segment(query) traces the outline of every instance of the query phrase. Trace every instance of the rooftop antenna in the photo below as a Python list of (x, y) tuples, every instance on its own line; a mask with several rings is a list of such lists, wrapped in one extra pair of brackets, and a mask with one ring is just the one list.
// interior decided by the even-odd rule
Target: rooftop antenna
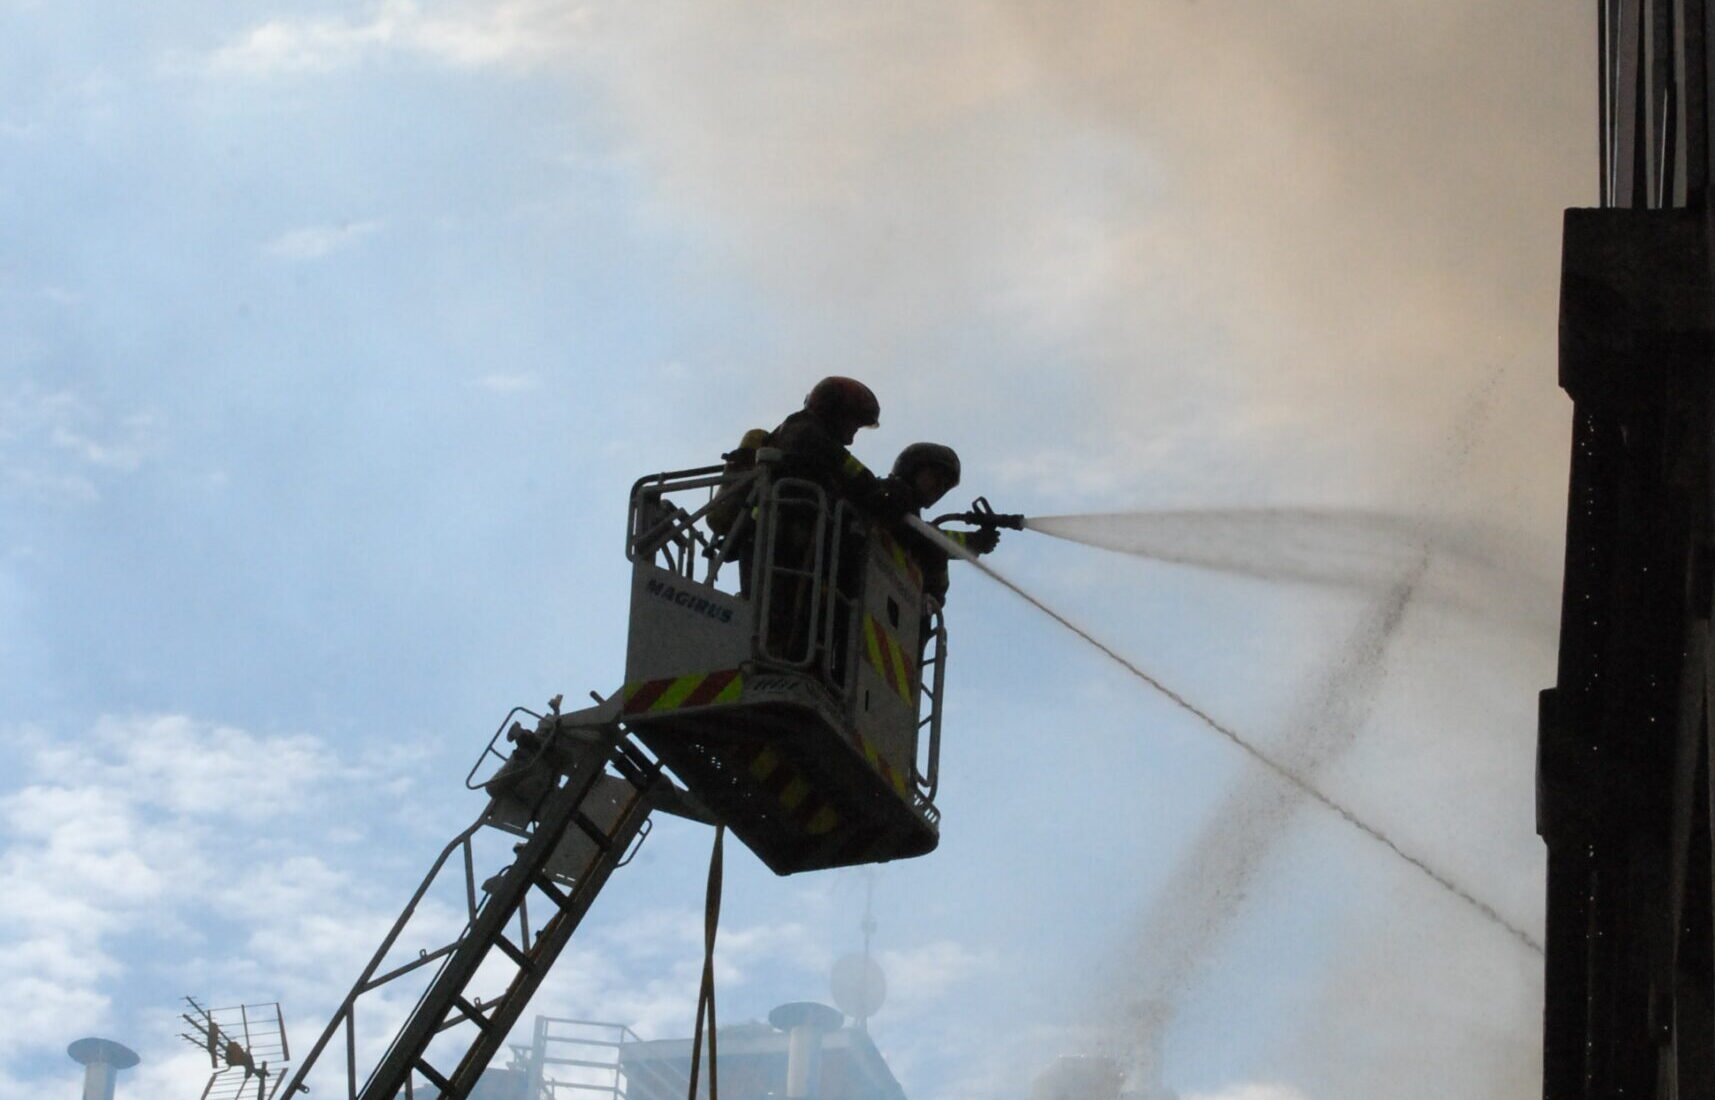
[(866, 960), (871, 957), (871, 938), (877, 926), (873, 913), (873, 901), (876, 873), (873, 867), (866, 866), (863, 873), (866, 895), (865, 911), (860, 926), (863, 936), (863, 955)]
[(138, 1065), (141, 1059), (135, 1052), (115, 1041), (96, 1037), (88, 1037), (72, 1042), (67, 1048), (68, 1055), (75, 1061), (85, 1066), (83, 1100), (113, 1100), (117, 1072)]
[(207, 1009), (192, 997), (183, 998), (189, 1009), (180, 1016), (191, 1028), (180, 1036), (208, 1053), (213, 1071), (200, 1100), (272, 1100), (284, 1079), (284, 1068), (291, 1058), (282, 1014), (278, 1002)]
[(866, 866), (861, 872), (865, 881), (866, 899), (864, 914), (859, 925), (863, 938), (862, 954), (847, 954), (836, 961), (831, 974), (831, 990), (834, 1001), (841, 1011), (853, 1018), (857, 1029), (867, 1034), (867, 1021), (884, 1003), (886, 992), (885, 974), (871, 956), (871, 940), (877, 926), (873, 913), (873, 900), (876, 871)]

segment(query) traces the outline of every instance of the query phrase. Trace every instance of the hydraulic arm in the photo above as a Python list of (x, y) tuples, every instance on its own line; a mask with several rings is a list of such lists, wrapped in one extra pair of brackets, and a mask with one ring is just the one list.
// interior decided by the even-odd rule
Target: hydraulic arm
[[(468, 1095), (609, 877), (646, 832), (649, 815), (654, 808), (704, 818), (622, 728), (616, 703), (573, 714), (541, 716), (534, 732), (511, 725), (512, 749), (499, 771), (480, 784), (493, 796), (480, 817), (447, 845), (287, 1086), (287, 1097), (308, 1089), (312, 1071), (337, 1038), (349, 1100), (387, 1100), (418, 1095), (461, 1099)], [(462, 895), (466, 918), (458, 934), (440, 946), (400, 958), (399, 945), (423, 942), (423, 929), (447, 925), (447, 894)], [(407, 985), (422, 987), (422, 974), (436, 968), (402, 1027), (387, 1028), (389, 1001)], [(492, 855), (498, 838), (505, 865), (483, 879), (482, 855)], [(380, 1034), (363, 1033), (360, 1022)]]
[[(285, 1088), (288, 1099), (307, 1089), (325, 1054), (336, 1052), (323, 1076), (345, 1076), (344, 1100), (465, 1100), (612, 873), (629, 858), (656, 809), (727, 828), (780, 874), (922, 855), (938, 843), (936, 790), (945, 632), (938, 604), (924, 593), (920, 567), (885, 529), (811, 482), (713, 467), (648, 476), (634, 485), (627, 548), (634, 575), (625, 685), (608, 699), (575, 714), (532, 714), (534, 730), (508, 714), (466, 782), (490, 796), (480, 817), (448, 843)], [(710, 528), (708, 514), (736, 497), (729, 527)]]

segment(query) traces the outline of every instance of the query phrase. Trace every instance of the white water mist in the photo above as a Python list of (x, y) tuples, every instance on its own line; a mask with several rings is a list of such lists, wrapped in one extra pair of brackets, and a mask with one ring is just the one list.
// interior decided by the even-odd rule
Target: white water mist
[[(1025, 527), (1050, 536), (1136, 557), (1183, 565), (1275, 583), (1296, 583), (1367, 592), (1384, 599), (1427, 553), (1449, 566), (1425, 577), (1414, 598), (1452, 605), (1489, 617), (1532, 619), (1549, 603), (1540, 594), (1545, 582), (1518, 567), (1501, 531), (1481, 524), (1370, 510), (1298, 508), (1156, 510), (1031, 517)], [(1496, 589), (1516, 594), (1512, 600), (1495, 600)]]

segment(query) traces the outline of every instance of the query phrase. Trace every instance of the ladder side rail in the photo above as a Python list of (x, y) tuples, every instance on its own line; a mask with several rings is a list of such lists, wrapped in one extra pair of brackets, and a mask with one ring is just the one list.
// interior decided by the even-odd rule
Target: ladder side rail
[[(822, 610), (820, 592), (825, 575), (828, 518), (827, 497), (821, 485), (799, 478), (782, 478), (772, 484), (763, 511), (758, 568), (762, 583), (756, 595), (755, 651), (758, 657), (785, 667), (808, 668), (814, 663)], [(777, 653), (774, 647), (780, 641), (773, 637), (774, 608), (782, 578), (800, 578), (808, 588), (804, 601), (808, 608), (808, 621), (802, 625), (805, 654), (796, 660), (788, 653)], [(782, 519), (786, 511), (805, 512), (813, 509), (813, 521), (807, 528), (807, 569), (780, 564)], [(791, 633), (798, 634), (797, 623)]]
[[(439, 855), (330, 1021), (292, 1077), (286, 1092), (287, 1097), (308, 1089), (305, 1081), (328, 1044), (343, 1025), (347, 1026), (348, 1048), (354, 1042), (355, 1006), (360, 997), (447, 954), (454, 945), (447, 945), (377, 977), (377, 972), (394, 947), (421, 902), (436, 881), (454, 853), (469, 846), (472, 838), (485, 825), (482, 817), (449, 842)], [(348, 1061), (353, 1053), (348, 1049)]]
[(476, 776), (490, 756), (494, 757), (503, 766), (509, 758), (508, 754), (500, 752), (496, 747), (502, 736), (510, 731), (522, 732), (522, 725), (515, 722), (515, 717), (520, 714), (534, 718), (539, 725), (545, 720), (544, 716), (521, 706), (517, 706), (510, 710), (490, 738), (483, 752), (473, 764), (465, 779), (466, 788), (470, 790), (482, 789), (486, 781), (477, 781)]
[(634, 484), (629, 505), (627, 558), (634, 562), (643, 557), (651, 557), (672, 543), (687, 542), (707, 544), (707, 536), (694, 525), (714, 503), (713, 496), (694, 512), (666, 499), (668, 495), (698, 489), (717, 488), (751, 474), (734, 475), (726, 473), (722, 465), (644, 477)]
[(564, 903), (537, 934), (535, 948), (530, 954), (531, 965), (519, 967), (512, 982), (498, 1000), (490, 1003), (489, 1026), (482, 1028), (450, 1078), (452, 1097), (462, 1100), (472, 1089), (529, 1002), (555, 960), (568, 943), (614, 870), (623, 865), (632, 840), (641, 832), (653, 808), (649, 796), (655, 777), (645, 786), (637, 789), (610, 832), (608, 847), (599, 849)]
[(930, 636), (918, 675), (921, 681), (924, 671), (932, 669), (932, 683), (921, 683), (922, 705), (929, 711), (919, 722), (919, 748), (923, 747), (925, 729), (927, 733), (926, 757), (923, 768), (919, 771), (915, 757), (913, 761), (913, 783), (920, 797), (932, 804), (938, 789), (938, 769), (940, 752), (942, 711), (941, 700), (945, 677), (947, 638), (943, 608), (933, 597), (925, 596), (929, 610)]
[[(861, 612), (859, 597), (842, 590), (841, 572), (844, 568), (848, 539), (860, 539), (866, 548), (869, 542), (868, 521), (849, 501), (842, 499), (834, 503), (828, 534), (828, 560), (820, 603), (824, 609), (822, 627), (818, 640), (821, 648), (821, 678), (824, 684), (837, 689), (836, 695), (842, 700), (849, 697), (851, 689), (850, 661), (857, 659), (856, 649), (850, 645), (850, 634)], [(842, 609), (846, 638), (836, 638), (842, 623)], [(860, 566), (867, 561), (867, 554), (860, 552), (857, 556)], [(860, 576), (855, 586), (861, 594), (865, 580)]]
[[(537, 827), (518, 850), (514, 862), (502, 875), (430, 985), (357, 1096), (362, 1100), (392, 1100), (406, 1084), (447, 1014), (451, 1012), (515, 914), (608, 761), (623, 733), (612, 725), (580, 757), (564, 783), (546, 797), (539, 812)], [(543, 939), (539, 931), (536, 944), (539, 951)]]

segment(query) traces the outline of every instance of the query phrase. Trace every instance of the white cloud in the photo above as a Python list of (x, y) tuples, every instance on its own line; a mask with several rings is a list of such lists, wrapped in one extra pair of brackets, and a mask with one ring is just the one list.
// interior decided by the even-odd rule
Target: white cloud
[(179, 714), (130, 718), (102, 717), (87, 738), (72, 744), (41, 746), (37, 756), (37, 765), (58, 774), (78, 774), (86, 783), (78, 792), (104, 794), (123, 788), (126, 803), (189, 816), (230, 816), (255, 820), (290, 812), (293, 799), (312, 782), (338, 774), (341, 766), (316, 738), (305, 735), (259, 735), (237, 728), (200, 722)]
[(69, 504), (93, 504), (101, 499), (103, 486), (118, 478), (136, 473), (159, 448), (160, 424), (147, 409), (118, 414), (72, 389), (46, 389), (29, 382), (0, 395), (0, 493)]
[(943, 1000), (963, 985), (991, 968), (991, 959), (964, 944), (950, 940), (938, 940), (912, 947), (879, 952), (879, 961), (887, 978), (886, 1010), (895, 1015), (922, 1011)]
[[(137, 1047), (149, 1068), (131, 1086), (201, 1083), (207, 1065), (181, 1052), (160, 1025), (172, 1003), (138, 1007), (125, 1000), (170, 974), (174, 995), (187, 989), (220, 1000), (282, 1000), (298, 1048), (306, 1050), (399, 914), (406, 892), (377, 873), (373, 857), (358, 871), (325, 858), (324, 843), (409, 756), (347, 763), (317, 737), (265, 734), (175, 714), (102, 718), (81, 734), (26, 726), (4, 731), (20, 763), (20, 785), (0, 802), (0, 997), (40, 1006), (32, 1018), (0, 1036), (0, 1068), (35, 1059), (78, 1034), (106, 1033)], [(702, 915), (690, 907), (631, 912), (623, 922), (594, 926), (565, 953), (535, 1011), (626, 1021), (647, 1034), (678, 1035), (688, 1025), (701, 959)], [(791, 919), (722, 928), (719, 977), (725, 990), (755, 987), (781, 973), (825, 974), (829, 953), (823, 928)], [(461, 864), (455, 857), (450, 872), (419, 905), (384, 970), (455, 938), (465, 919)], [(359, 1057), (378, 1053), (419, 992), (409, 979), (364, 998)], [(510, 838), (483, 833), (475, 853), (479, 868), (509, 858)], [(936, 946), (926, 954), (926, 974), (959, 955)], [(41, 1092), (47, 1078), (36, 1078), (19, 1092)], [(319, 1074), (338, 1074), (335, 1058)]]
[[(361, 918), (365, 892), (322, 866), (312, 853), (323, 799), (352, 797), (368, 781), (363, 767), (343, 765), (317, 739), (303, 735), (266, 735), (174, 715), (102, 718), (83, 734), (28, 726), (5, 730), (21, 785), (0, 798), (0, 1001), (31, 1007), (0, 1033), (0, 1066), (95, 1031), (118, 1032), (145, 1048), (155, 1029), (115, 1015), (116, 998), (135, 970), (170, 964), (178, 980), (247, 987), (208, 989), (215, 996), (272, 991), (294, 975), (292, 960), (315, 972), (319, 941), (346, 963), (354, 928), (372, 930)], [(203, 958), (227, 922), (249, 929), (249, 949)], [(305, 913), (328, 925), (320, 939), (305, 933)]]
[(263, 254), (273, 258), (286, 261), (303, 261), (319, 259), (350, 246), (379, 229), (382, 224), (374, 219), (368, 221), (310, 225), (291, 230), (265, 243), (262, 247)]
[(94, 504), (102, 498), (92, 479), (77, 473), (19, 466), (8, 469), (5, 473), (4, 485), (9, 493), (19, 496), (68, 504)]
[(158, 1055), (121, 1074), (118, 1080), (116, 1095), (123, 1097), (147, 1097), (200, 1096), (212, 1073), (208, 1055), (193, 1048), (187, 1043), (181, 1043), (163, 1057)]
[(516, 393), (534, 390), (538, 385), (538, 380), (534, 375), (520, 374), (487, 374), (474, 379), (471, 385), (497, 393)]
[(1227, 1087), (1213, 1092), (1186, 1093), (1181, 1100), (1307, 1100), (1305, 1094), (1294, 1088), (1285, 1085), (1250, 1083)]
[(588, 16), (582, 5), (544, 0), (505, 0), (496, 4), (459, 3), (422, 5), (410, 0), (383, 0), (366, 19), (314, 18), (269, 20), (214, 51), (207, 59), (207, 70), (216, 75), (254, 78), (324, 73), (353, 66), (389, 53), (405, 54), (440, 64), (467, 68), (493, 66), (529, 68), (566, 49), (580, 34)]

